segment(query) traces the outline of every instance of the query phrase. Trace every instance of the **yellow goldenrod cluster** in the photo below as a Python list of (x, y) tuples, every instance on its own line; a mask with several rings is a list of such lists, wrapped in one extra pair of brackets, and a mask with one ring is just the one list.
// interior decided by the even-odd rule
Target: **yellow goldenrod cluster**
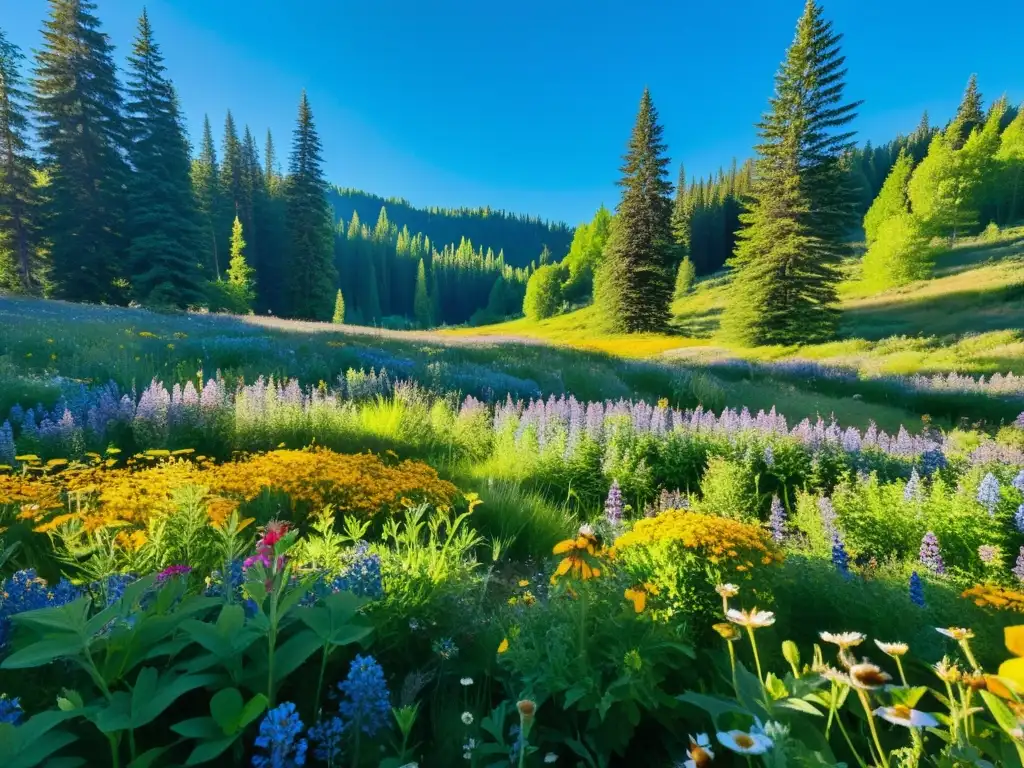
[(631, 547), (664, 544), (678, 544), (687, 549), (696, 551), (710, 561), (742, 572), (752, 570), (756, 564), (768, 565), (782, 560), (782, 553), (769, 541), (764, 533), (758, 526), (722, 517), (691, 512), (687, 510), (669, 510), (654, 517), (638, 521), (633, 529), (619, 537), (615, 543), (615, 549), (621, 551)]
[(1010, 610), (1024, 613), (1024, 593), (992, 585), (986, 585), (978, 584), (964, 591), (962, 597), (972, 600), (977, 606), (994, 608), (1000, 610)]
[[(257, 498), (266, 488), (285, 492), (293, 505), (317, 509), (330, 505), (345, 513), (370, 516), (405, 503), (424, 502), (439, 506), (450, 504), (458, 492), (454, 485), (439, 478), (435, 470), (422, 462), (406, 461), (390, 466), (371, 454), (347, 455), (320, 448), (303, 450), (277, 450), (217, 466), (203, 457), (186, 457), (186, 452), (151, 451), (129, 459), (127, 467), (113, 468), (97, 456), (92, 465), (78, 465), (58, 473), (35, 477), (27, 474), (0, 474), (0, 504), (19, 504), (21, 518), (36, 523), (36, 531), (47, 532), (75, 519), (87, 530), (144, 526), (150, 518), (173, 512), (176, 491), (187, 486), (205, 487), (207, 512), (213, 523), (223, 522), (240, 503)], [(133, 536), (132, 531), (121, 531), (123, 537)]]

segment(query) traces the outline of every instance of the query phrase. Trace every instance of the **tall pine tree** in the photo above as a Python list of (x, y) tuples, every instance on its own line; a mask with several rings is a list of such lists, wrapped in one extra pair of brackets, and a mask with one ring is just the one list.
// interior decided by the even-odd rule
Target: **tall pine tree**
[(221, 204), (218, 161), (209, 117), (205, 115), (203, 134), (199, 155), (193, 160), (191, 170), (192, 184), (197, 206), (204, 266), (208, 276), (216, 280), (221, 278), (221, 261), (217, 237)]
[(294, 136), (286, 194), (286, 220), (289, 238), (289, 255), (286, 273), (289, 311), (293, 316), (327, 321), (331, 317), (338, 277), (333, 258), (333, 217), (327, 202), (326, 187), (321, 166), (321, 144), (317, 134), (307, 95), (303, 91)]
[(959, 150), (975, 128), (980, 126), (985, 120), (982, 97), (978, 90), (977, 75), (971, 74), (956, 114), (948, 130), (950, 140), (954, 149)]
[(250, 312), (255, 298), (256, 278), (256, 272), (248, 263), (245, 252), (247, 244), (243, 235), (243, 225), (237, 216), (233, 223), (230, 250), (230, 260), (227, 272), (227, 281), (228, 288), (236, 304), (235, 311), (242, 313)]
[(889, 173), (878, 195), (865, 215), (864, 222), (866, 245), (871, 246), (877, 238), (879, 228), (887, 219), (907, 211), (907, 188), (913, 169), (913, 157), (903, 148)]
[(649, 90), (645, 88), (618, 182), (622, 193), (602, 263), (595, 281), (595, 303), (608, 330), (623, 332), (659, 331), (666, 327), (673, 287), (671, 265), (675, 249), (671, 231), (672, 185), (667, 179), (668, 160), (656, 111)]
[(221, 163), (219, 172), (220, 192), (220, 204), (218, 235), (219, 248), (222, 253), (228, 252), (232, 226), (235, 217), (243, 218), (244, 204), (243, 152), (233, 115), (229, 109), (226, 114), (221, 152)]
[(852, 147), (853, 133), (843, 129), (854, 117), (857, 104), (844, 103), (845, 60), (839, 48), (841, 37), (823, 17), (821, 7), (813, 0), (808, 0), (793, 42), (776, 77), (776, 86), (769, 110), (759, 125), (760, 140), (749, 212), (740, 216), (744, 226), (731, 265), (734, 269), (729, 306), (723, 319), (724, 331), (736, 341), (747, 344), (786, 344), (828, 338), (833, 335), (838, 316), (835, 306), (840, 262), (850, 249), (844, 238), (855, 219), (856, 194), (841, 159)]
[(45, 235), (48, 239), (57, 296), (73, 300), (98, 301), (124, 301), (122, 277), (125, 271), (126, 243), (124, 237), (128, 170), (123, 157), (126, 142), (124, 117), (113, 58), (113, 48), (94, 13), (95, 3), (90, 0), (50, 0), (50, 16), (44, 23), (42, 48), (37, 52), (34, 89), (41, 158), (49, 173), (46, 201)]
[(423, 259), (420, 259), (418, 264), (414, 292), (414, 318), (421, 328), (428, 328), (431, 324), (431, 301), (428, 293), (425, 266)]
[(127, 117), (129, 131), (129, 160), (134, 170), (129, 187), (130, 234), (129, 263), (133, 296), (142, 304), (183, 307), (202, 304), (205, 298), (201, 278), (202, 239), (196, 202), (191, 185), (189, 149), (173, 86), (166, 76), (161, 52), (154, 39), (147, 13), (143, 11), (138, 23), (137, 36), (129, 58)]
[(0, 288), (31, 294), (41, 294), (47, 283), (46, 264), (40, 247), (38, 226), (39, 218), (39, 199), (27, 137), (27, 95), (23, 89), (19, 68), (23, 57), (18, 48), (8, 41), (0, 29)]
[(680, 164), (678, 179), (676, 187), (676, 195), (674, 200), (671, 220), (673, 237), (677, 247), (677, 259), (680, 261), (689, 256), (691, 231), (692, 209), (687, 191), (687, 185), (684, 165)]

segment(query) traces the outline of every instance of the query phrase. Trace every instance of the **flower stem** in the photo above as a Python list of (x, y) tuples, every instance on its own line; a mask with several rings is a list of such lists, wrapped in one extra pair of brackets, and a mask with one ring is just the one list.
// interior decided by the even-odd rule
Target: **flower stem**
[(871, 709), (866, 692), (858, 689), (858, 694), (865, 712), (872, 737), (878, 756), (881, 765), (887, 768), (888, 764), (888, 759), (884, 750), (881, 745), (875, 721), (874, 715)]
[(764, 687), (764, 680), (755, 637), (753, 627), (747, 625), (747, 629), (752, 648), (759, 681), (762, 687)]
[(851, 752), (857, 761), (860, 768), (867, 768), (867, 765), (855, 747), (842, 721), (842, 719), (837, 713), (836, 722)]
[(901, 660), (899, 656), (894, 656), (894, 661), (895, 660), (899, 673), (902, 684), (905, 687), (909, 687)]
[(731, 669), (731, 677), (735, 695), (738, 699), (739, 693), (736, 672), (736, 658), (734, 646), (734, 641), (728, 640), (727, 642), (729, 653)]

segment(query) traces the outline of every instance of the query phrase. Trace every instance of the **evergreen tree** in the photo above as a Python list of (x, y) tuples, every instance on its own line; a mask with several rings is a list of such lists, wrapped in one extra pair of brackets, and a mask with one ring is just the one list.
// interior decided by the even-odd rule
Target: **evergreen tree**
[(677, 272), (674, 290), (674, 298), (677, 300), (684, 298), (691, 290), (695, 279), (695, 268), (687, 255), (680, 263)]
[(673, 282), (669, 271), (674, 251), (670, 219), (672, 208), (672, 185), (665, 176), (669, 160), (664, 156), (665, 146), (662, 141), (662, 131), (649, 91), (645, 87), (636, 121), (621, 170), (622, 177), (618, 183), (623, 190), (601, 267), (596, 278), (595, 302), (608, 329), (627, 332), (653, 331), (662, 330), (667, 323)]
[(845, 237), (855, 218), (855, 195), (841, 157), (851, 149), (853, 133), (843, 129), (854, 117), (857, 104), (843, 102), (845, 70), (839, 44), (841, 39), (814, 0), (807, 0), (794, 40), (779, 71), (771, 107), (759, 126), (760, 141), (750, 211), (741, 217), (744, 227), (731, 265), (734, 269), (730, 301), (723, 323), (726, 333), (743, 344), (791, 343), (832, 337), (837, 320), (836, 295), (840, 261), (851, 251)]
[(130, 232), (129, 259), (133, 295), (143, 304), (184, 307), (201, 304), (204, 299), (201, 275), (202, 243), (198, 212), (190, 178), (189, 149), (173, 86), (166, 76), (162, 53), (154, 40), (147, 13), (143, 11), (138, 23), (137, 35), (129, 61), (127, 113), (130, 139), (128, 156), (134, 171), (129, 185)]
[(432, 310), (431, 303), (427, 288), (425, 265), (423, 259), (420, 259), (418, 265), (414, 293), (414, 316), (416, 321), (419, 326), (425, 328), (430, 327), (432, 318), (431, 317)]
[(566, 301), (573, 302), (590, 300), (593, 290), (593, 276), (602, 259), (604, 248), (609, 236), (612, 220), (611, 212), (602, 204), (589, 224), (582, 224), (577, 227), (568, 253), (563, 261), (568, 271), (568, 278), (563, 286), (563, 295)]
[(237, 312), (250, 312), (256, 295), (256, 270), (250, 266), (246, 258), (245, 251), (247, 245), (243, 236), (243, 226), (240, 220), (236, 215), (233, 223), (230, 250), (230, 261), (227, 273), (227, 281), (230, 291), (238, 306)]
[(430, 299), (430, 326), (438, 326), (442, 324), (444, 320), (443, 309), (441, 301), (441, 292), (439, 287), (437, 273), (436, 269), (431, 268), (431, 283), (429, 295)]
[(876, 239), (866, 253), (863, 260), (863, 277), (868, 286), (875, 291), (904, 285), (910, 282), (929, 277), (934, 259), (934, 252), (930, 245), (930, 240), (917, 217), (905, 209), (892, 215), (880, 223), (876, 233)]
[(906, 150), (902, 148), (896, 162), (889, 173), (878, 195), (864, 217), (864, 225), (866, 243), (869, 247), (876, 241), (879, 228), (883, 222), (894, 216), (907, 211), (907, 188), (913, 169), (913, 159)]
[(113, 59), (113, 49), (93, 12), (96, 4), (90, 0), (50, 0), (50, 15), (44, 24), (43, 44), (36, 57), (35, 86), (35, 115), (39, 134), (41, 159), (49, 174), (45, 211), (45, 235), (48, 241), (57, 295), (65, 299), (92, 301), (122, 301), (126, 245), (124, 237), (128, 170), (122, 155), (126, 144), (122, 106)]
[(221, 206), (218, 236), (222, 252), (228, 252), (233, 219), (237, 216), (241, 218), (244, 212), (244, 187), (242, 146), (232, 113), (228, 109), (225, 119), (221, 153), (221, 164), (219, 172)]
[(982, 97), (978, 90), (976, 74), (971, 74), (963, 96), (955, 117), (948, 129), (950, 139), (954, 150), (959, 150), (964, 144), (975, 128), (980, 126), (985, 121)]
[(914, 171), (908, 185), (908, 193), (912, 211), (919, 220), (926, 234), (930, 236), (949, 236), (954, 242), (958, 234), (977, 224), (977, 211), (973, 208), (974, 190), (977, 183), (977, 176), (971, 162), (971, 155), (955, 149), (954, 145), (957, 135), (957, 127), (954, 123), (949, 130), (936, 134), (931, 141), (927, 155)]
[(345, 320), (345, 304), (342, 292), (340, 288), (337, 292), (335, 301), (334, 310), (332, 317), (332, 323), (337, 324), (344, 324)]
[(39, 197), (34, 178), (34, 170), (27, 139), (27, 95), (23, 90), (19, 66), (23, 57), (18, 48), (8, 41), (0, 29), (0, 288), (31, 294), (42, 294), (48, 283), (46, 264), (39, 237)]
[(680, 260), (686, 259), (689, 255), (690, 251), (691, 223), (693, 212), (687, 192), (687, 185), (684, 165), (680, 164), (679, 173), (671, 220), (673, 237), (677, 247), (677, 255)]
[(284, 182), (278, 164), (274, 140), (268, 129), (264, 150), (263, 189), (255, 191), (255, 197), (259, 205), (259, 214), (255, 223), (258, 231), (261, 255), (259, 267), (257, 305), (261, 312), (270, 311), (283, 315), (286, 311), (284, 289), (285, 278), (283, 256), (287, 250), (287, 234), (285, 220)]
[(996, 220), (1001, 196), (998, 154), (1001, 144), (1002, 120), (1007, 108), (1007, 100), (1003, 97), (994, 102), (983, 125), (973, 131), (960, 152), (963, 156), (962, 163), (974, 177), (975, 183), (973, 191), (972, 208), (978, 212), (978, 223), (983, 226), (988, 223)]
[(218, 218), (222, 207), (220, 195), (218, 162), (209, 117), (205, 115), (203, 135), (199, 156), (193, 160), (191, 170), (192, 185), (197, 207), (201, 239), (204, 244), (202, 250), (204, 256), (203, 262), (208, 273), (216, 280), (220, 279), (220, 260), (218, 248)]
[(289, 255), (286, 276), (288, 283), (288, 302), (290, 312), (297, 317), (327, 320), (331, 315), (338, 276), (333, 260), (333, 217), (326, 200), (326, 189), (321, 164), (321, 147), (307, 96), (304, 91), (300, 103), (290, 162), (290, 175), (286, 190)]

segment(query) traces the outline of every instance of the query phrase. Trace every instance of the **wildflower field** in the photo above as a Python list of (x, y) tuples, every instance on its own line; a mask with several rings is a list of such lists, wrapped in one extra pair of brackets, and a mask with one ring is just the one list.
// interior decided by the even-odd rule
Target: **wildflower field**
[(946, 372), (874, 381), (907, 399), (950, 396), (949, 410), (977, 408), (973, 426), (917, 419), (879, 425), (855, 416), (881, 406), (851, 393), (868, 385), (854, 374), (809, 363), (777, 362), (765, 377), (807, 379), (854, 405), (850, 421), (729, 402), (710, 408), (735, 378), (736, 362), (688, 370), (666, 361), (627, 361), (577, 350), (283, 325), (12, 300), (0, 306), (7, 321), (32, 307), (34, 322), (6, 323), (0, 342), (0, 753), (9, 766), (115, 765), (524, 766), (804, 766), (1021, 765), (1024, 746), (1024, 425), (1018, 377), (971, 378)]

